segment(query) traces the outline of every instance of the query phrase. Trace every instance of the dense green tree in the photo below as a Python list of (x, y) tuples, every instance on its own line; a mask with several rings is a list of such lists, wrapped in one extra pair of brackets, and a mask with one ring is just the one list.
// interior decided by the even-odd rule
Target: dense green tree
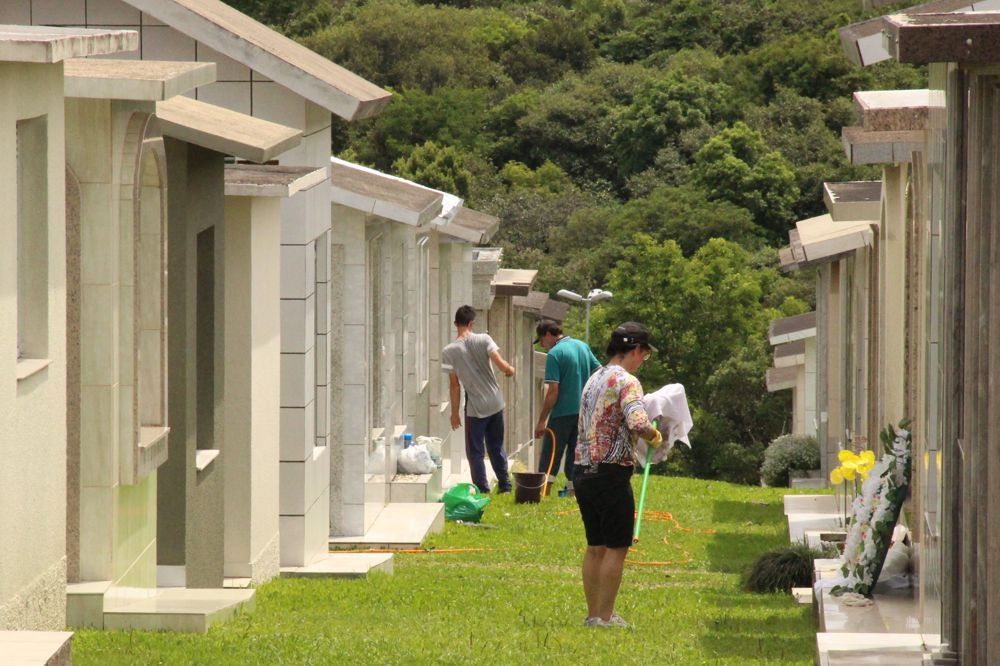
[(421, 146), (414, 149), (407, 157), (398, 159), (393, 165), (393, 172), (402, 177), (430, 187), (463, 197), (468, 197), (472, 184), (472, 174), (464, 165), (460, 154), (455, 148), (439, 146), (433, 142), (427, 142)]
[(335, 14), (332, 0), (226, 0), (227, 4), (284, 34), (291, 37), (299, 37), (313, 33), (332, 21)]
[(702, 186), (712, 200), (725, 200), (747, 209), (772, 240), (783, 241), (787, 227), (793, 216), (793, 207), (799, 195), (794, 173), (784, 156), (780, 152), (770, 149), (759, 132), (752, 130), (743, 122), (737, 122), (708, 141), (695, 155), (691, 174), (694, 182)]

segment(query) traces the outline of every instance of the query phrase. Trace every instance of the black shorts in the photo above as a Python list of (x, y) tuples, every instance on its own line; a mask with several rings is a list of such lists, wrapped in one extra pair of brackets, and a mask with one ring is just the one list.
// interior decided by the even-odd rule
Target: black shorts
[(588, 546), (604, 546), (610, 548), (629, 547), (632, 542), (635, 516), (635, 500), (630, 480), (634, 467), (603, 463), (598, 465), (596, 471), (590, 466), (576, 466), (573, 477), (575, 494), (585, 529)]

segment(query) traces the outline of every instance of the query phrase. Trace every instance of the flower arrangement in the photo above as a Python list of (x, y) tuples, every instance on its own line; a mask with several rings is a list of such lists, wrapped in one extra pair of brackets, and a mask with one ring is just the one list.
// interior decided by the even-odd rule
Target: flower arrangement
[(861, 484), (866, 480), (870, 471), (875, 463), (875, 453), (869, 450), (864, 450), (859, 455), (850, 450), (844, 449), (839, 452), (838, 457), (841, 464), (830, 472), (830, 481), (840, 496), (840, 489), (843, 488), (843, 525), (846, 527), (848, 506), (848, 485), (851, 484), (850, 493), (852, 498), (856, 497), (861, 488)]
[[(893, 531), (908, 492), (911, 470), (911, 440), (908, 420), (904, 419), (897, 426), (889, 425), (881, 431), (880, 436), (884, 451), (881, 459), (871, 465), (866, 471), (859, 494), (854, 499), (850, 526), (841, 561), (841, 578), (832, 590), (833, 595), (851, 592), (870, 597), (877, 582), (889, 548)], [(857, 465), (854, 470), (857, 475)]]

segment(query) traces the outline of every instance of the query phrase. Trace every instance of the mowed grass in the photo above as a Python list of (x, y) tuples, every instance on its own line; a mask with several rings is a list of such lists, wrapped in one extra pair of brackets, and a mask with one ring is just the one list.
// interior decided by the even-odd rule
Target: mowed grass
[[(635, 626), (631, 629), (583, 627), (585, 607), (580, 578), (580, 564), (585, 542), (575, 500), (551, 495), (538, 504), (515, 504), (512, 495), (495, 496), (483, 516), (483, 528), (448, 523), (444, 532), (427, 537), (424, 552), (396, 554), (393, 575), (375, 575), (359, 580), (278, 579), (259, 587), (255, 609), (200, 636), (170, 633), (77, 631), (73, 643), (73, 664), (528, 664), (813, 664), (816, 626), (810, 607), (795, 604), (789, 594), (755, 595), (741, 590), (741, 576), (762, 552), (788, 544), (781, 497), (790, 490), (651, 476), (640, 540), (630, 554), (616, 610)], [(637, 474), (633, 481), (638, 498), (641, 477)]]

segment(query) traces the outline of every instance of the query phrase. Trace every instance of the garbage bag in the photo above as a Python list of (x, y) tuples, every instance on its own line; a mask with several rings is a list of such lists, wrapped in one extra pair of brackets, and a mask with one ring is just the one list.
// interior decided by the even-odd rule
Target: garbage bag
[(416, 444), (406, 448), (401, 451), (397, 460), (397, 464), (398, 472), (409, 474), (429, 474), (435, 471), (436, 466), (426, 446), (422, 444)]
[(442, 497), (442, 501), (445, 505), (445, 514), (446, 520), (454, 521), (459, 520), (466, 522), (479, 522), (491, 498), (482, 494), (474, 484), (468, 483), (460, 483), (448, 489)]

